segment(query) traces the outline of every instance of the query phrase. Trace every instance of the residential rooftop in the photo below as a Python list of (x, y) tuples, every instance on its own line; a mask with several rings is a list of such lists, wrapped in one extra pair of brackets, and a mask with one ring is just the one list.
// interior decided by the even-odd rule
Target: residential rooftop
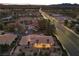
[(10, 45), (15, 39), (17, 36), (15, 34), (7, 33), (8, 34), (0, 35), (0, 44), (6, 44)]

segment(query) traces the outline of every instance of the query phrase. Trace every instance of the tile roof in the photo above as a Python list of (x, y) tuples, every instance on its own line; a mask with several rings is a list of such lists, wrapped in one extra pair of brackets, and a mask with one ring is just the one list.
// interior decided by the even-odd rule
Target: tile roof
[(53, 37), (51, 36), (39, 35), (32, 34), (34, 35), (23, 36), (20, 42), (21, 45), (26, 45), (28, 41), (32, 41), (30, 42), (33, 43), (37, 41), (35, 40), (39, 40), (40, 43), (46, 43), (48, 38), (50, 43), (54, 43)]
[(0, 35), (0, 44), (9, 44), (9, 46), (16, 37), (16, 35), (9, 33), (8, 34)]

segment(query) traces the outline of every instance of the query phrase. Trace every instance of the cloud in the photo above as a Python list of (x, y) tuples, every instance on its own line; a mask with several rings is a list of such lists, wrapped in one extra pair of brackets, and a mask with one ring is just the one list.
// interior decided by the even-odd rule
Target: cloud
[(0, 0), (0, 3), (4, 3), (17, 4), (44, 4), (42, 5), (46, 4), (46, 5), (50, 4), (54, 4), (67, 3), (79, 3), (79, 1), (77, 0)]

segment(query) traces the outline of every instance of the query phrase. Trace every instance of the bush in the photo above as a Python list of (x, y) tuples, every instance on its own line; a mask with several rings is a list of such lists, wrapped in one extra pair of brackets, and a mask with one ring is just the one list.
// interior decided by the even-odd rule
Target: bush
[(9, 45), (6, 44), (2, 45), (4, 44), (0, 45), (0, 53), (4, 53), (8, 51), (9, 49)]

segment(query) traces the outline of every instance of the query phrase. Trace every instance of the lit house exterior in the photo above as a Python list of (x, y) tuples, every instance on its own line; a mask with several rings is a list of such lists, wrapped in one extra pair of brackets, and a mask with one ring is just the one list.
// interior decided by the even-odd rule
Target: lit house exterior
[(61, 48), (57, 45), (55, 45), (55, 42), (53, 37), (51, 36), (47, 36), (43, 35), (31, 34), (33, 35), (23, 36), (22, 38), (19, 44), (19, 45), (14, 52), (13, 56), (14, 55), (20, 55), (21, 53), (25, 53), (23, 54), (28, 56), (32, 55), (30, 56), (35, 55), (55, 55), (53, 56), (58, 55), (62, 55), (62, 50), (57, 50)]

